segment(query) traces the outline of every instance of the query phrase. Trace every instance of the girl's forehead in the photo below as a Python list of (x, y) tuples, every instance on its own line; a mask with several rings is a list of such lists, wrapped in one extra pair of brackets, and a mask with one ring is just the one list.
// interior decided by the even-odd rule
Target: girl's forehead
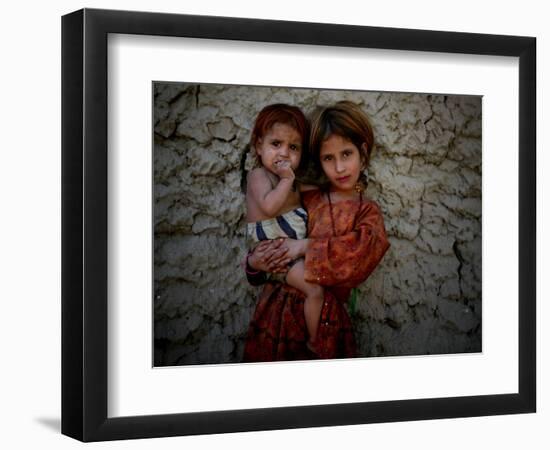
[(320, 149), (320, 153), (325, 153), (341, 151), (342, 150), (356, 148), (354, 144), (348, 139), (344, 137), (337, 134), (332, 134), (324, 140), (321, 145)]

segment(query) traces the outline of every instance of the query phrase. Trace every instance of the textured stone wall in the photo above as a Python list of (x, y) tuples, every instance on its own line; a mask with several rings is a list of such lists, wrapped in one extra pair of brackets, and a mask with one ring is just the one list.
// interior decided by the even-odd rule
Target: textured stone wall
[(240, 362), (247, 328), (254, 308), (257, 289), (247, 285), (240, 265), (245, 253), (245, 207), (241, 184), (244, 170), (250, 163), (246, 150), (255, 116), (266, 104), (283, 102), (299, 106), (307, 113), (342, 99), (348, 99), (360, 104), (371, 118), (377, 146), (371, 160), (367, 195), (379, 203), (383, 212), (391, 246), (381, 264), (361, 287), (353, 320), (361, 356), (375, 356), (450, 353), (481, 351), (481, 97), (230, 86), (154, 83), (154, 161), (155, 287), (154, 312), (155, 365)]

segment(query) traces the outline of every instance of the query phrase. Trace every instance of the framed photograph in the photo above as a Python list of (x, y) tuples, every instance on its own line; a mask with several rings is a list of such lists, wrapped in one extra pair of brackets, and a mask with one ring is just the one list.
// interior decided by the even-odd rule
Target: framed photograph
[[(93, 441), (534, 412), (536, 407), (535, 234), (536, 38), (322, 24), (84, 9), (62, 17), (62, 289), (62, 433), (83, 441)], [(288, 251), (273, 265), (279, 250)]]

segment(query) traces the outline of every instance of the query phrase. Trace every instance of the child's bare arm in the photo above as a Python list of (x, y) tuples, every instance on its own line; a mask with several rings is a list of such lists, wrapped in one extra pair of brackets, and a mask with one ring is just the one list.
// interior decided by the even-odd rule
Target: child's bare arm
[(285, 178), (281, 178), (274, 189), (264, 169), (258, 168), (251, 171), (248, 176), (247, 191), (247, 195), (254, 203), (263, 214), (269, 217), (274, 217), (283, 206), (291, 191), (294, 179), (294, 177)]

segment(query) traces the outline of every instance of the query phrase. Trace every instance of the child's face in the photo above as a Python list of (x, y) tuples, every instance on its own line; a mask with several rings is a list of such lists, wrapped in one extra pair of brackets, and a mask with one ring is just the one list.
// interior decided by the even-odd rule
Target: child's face
[(333, 190), (346, 194), (353, 193), (360, 176), (361, 168), (362, 164), (360, 151), (352, 142), (338, 135), (334, 134), (327, 139), (322, 143), (320, 151), (320, 161), (322, 169), (329, 180)]
[(263, 166), (268, 170), (276, 174), (276, 166), (282, 163), (290, 164), (290, 167), (295, 171), (299, 166), (302, 154), (302, 138), (296, 129), (287, 124), (279, 123), (275, 123), (264, 135), (263, 137), (258, 139), (255, 148)]

